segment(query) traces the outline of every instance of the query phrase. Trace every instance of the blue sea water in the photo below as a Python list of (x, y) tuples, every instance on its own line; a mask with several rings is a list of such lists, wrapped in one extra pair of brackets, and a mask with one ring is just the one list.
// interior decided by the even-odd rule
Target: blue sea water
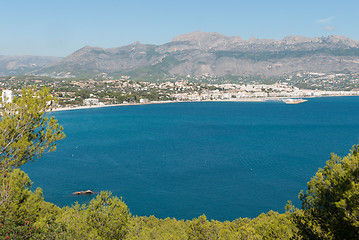
[(332, 151), (344, 157), (353, 145), (359, 142), (359, 97), (334, 97), (332, 98), (314, 98), (303, 104), (289, 105), (279, 102), (214, 102), (180, 103), (112, 107), (58, 112), (52, 113), (64, 127), (67, 138), (58, 143), (58, 150), (23, 166), (22, 169), (28, 173), (35, 186), (43, 189), (45, 199), (60, 206), (71, 205), (76, 201), (87, 204), (93, 196), (74, 196), (71, 192), (90, 189), (97, 192), (108, 190), (117, 196), (122, 197), (133, 215), (145, 216), (154, 215), (161, 218), (172, 217), (179, 219), (190, 219), (205, 214), (209, 219), (224, 220), (232, 220), (241, 217), (255, 217), (261, 213), (271, 210), (283, 212), (287, 200), (292, 200), (296, 206), (301, 207), (297, 197), (300, 190), (306, 188), (306, 184), (319, 168), (324, 166)]

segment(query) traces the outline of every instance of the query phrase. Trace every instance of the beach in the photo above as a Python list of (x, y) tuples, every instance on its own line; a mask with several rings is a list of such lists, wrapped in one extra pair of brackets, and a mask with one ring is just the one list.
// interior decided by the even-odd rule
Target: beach
[(118, 104), (98, 105), (83, 106), (65, 107), (61, 107), (52, 109), (52, 112), (63, 111), (76, 110), (85, 109), (100, 108), (107, 107), (124, 106), (145, 105), (156, 104), (175, 103), (179, 103), (200, 102), (265, 102), (268, 100), (276, 100), (280, 101), (280, 99), (241, 99), (239, 100), (212, 100), (192, 101), (154, 101), (146, 103), (124, 103)]

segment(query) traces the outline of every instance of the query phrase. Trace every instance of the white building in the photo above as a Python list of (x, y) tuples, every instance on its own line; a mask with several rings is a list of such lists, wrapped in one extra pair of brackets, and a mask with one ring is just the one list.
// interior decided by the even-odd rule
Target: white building
[(3, 90), (2, 93), (2, 102), (7, 103), (9, 103), (13, 101), (12, 90)]
[(95, 98), (86, 98), (88, 99), (84, 99), (83, 102), (85, 105), (97, 105), (99, 104), (99, 100)]

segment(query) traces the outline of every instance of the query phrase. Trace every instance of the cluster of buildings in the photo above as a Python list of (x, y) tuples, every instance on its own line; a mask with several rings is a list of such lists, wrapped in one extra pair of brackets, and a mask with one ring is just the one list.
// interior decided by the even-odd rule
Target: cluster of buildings
[[(218, 84), (201, 82), (197, 83), (186, 80), (178, 81), (156, 82), (139, 82), (127, 79), (109, 80), (97, 81), (89, 79), (82, 81), (75, 80), (65, 81), (50, 81), (49, 83), (53, 94), (59, 98), (63, 102), (62, 106), (66, 106), (70, 107), (83, 105), (88, 106), (98, 106), (119, 103), (141, 103), (143, 104), (155, 101), (204, 101), (219, 100), (228, 101), (280, 99), (287, 98), (302, 98), (328, 96), (359, 96), (359, 89), (357, 88), (350, 91), (337, 91), (315, 90), (301, 89), (285, 82), (280, 82), (273, 84), (232, 84), (228, 83)], [(2, 90), (2, 102), (10, 102), (14, 99), (12, 90)], [(80, 97), (83, 100), (79, 101)]]
[(179, 101), (186, 101), (221, 100), (235, 100), (258, 99), (264, 99), (297, 98), (313, 97), (330, 96), (354, 96), (359, 95), (359, 90), (351, 91), (334, 91), (312, 90), (300, 89), (296, 87), (290, 86), (286, 83), (278, 83), (269, 85), (259, 84), (248, 85), (226, 84), (212, 84), (211, 86), (217, 89), (213, 90), (209, 90), (195, 91), (183, 93), (175, 93), (170, 96)]

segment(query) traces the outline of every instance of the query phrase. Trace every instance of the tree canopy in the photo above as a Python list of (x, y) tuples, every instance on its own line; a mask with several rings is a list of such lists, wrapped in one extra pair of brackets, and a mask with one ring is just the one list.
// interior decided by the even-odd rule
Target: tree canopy
[(21, 97), (16, 98), (12, 103), (3, 104), (0, 125), (0, 166), (3, 171), (19, 167), (25, 163), (32, 160), (36, 157), (40, 157), (45, 151), (54, 151), (56, 148), (56, 142), (64, 138), (63, 128), (57, 122), (54, 117), (48, 117), (46, 113), (52, 109), (55, 99), (49, 93), (47, 88), (37, 91), (33, 88), (23, 89), (21, 93)]
[(355, 145), (347, 156), (342, 158), (335, 154), (332, 154), (330, 160), (327, 161), (326, 165), (323, 169), (319, 169), (315, 176), (308, 182), (308, 188), (306, 192), (301, 191), (299, 197), (302, 202), (302, 212), (296, 215), (296, 222), (303, 236), (308, 239), (359, 239), (359, 145)]

